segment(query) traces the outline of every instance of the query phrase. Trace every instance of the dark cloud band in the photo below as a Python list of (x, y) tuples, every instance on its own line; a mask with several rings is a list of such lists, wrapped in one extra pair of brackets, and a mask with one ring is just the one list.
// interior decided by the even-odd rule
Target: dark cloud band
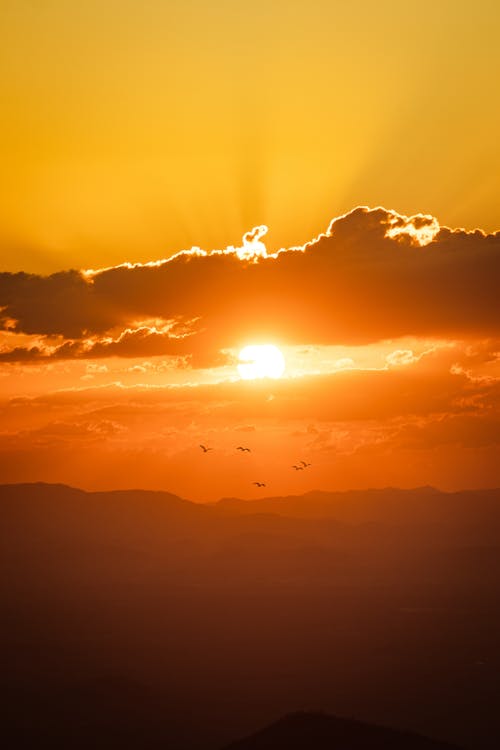
[[(253, 339), (312, 344), (358, 344), (407, 335), (463, 338), (499, 336), (500, 320), (498, 285), (500, 277), (500, 235), (440, 228), (434, 218), (421, 216), (409, 219), (384, 209), (359, 208), (332, 222), (327, 233), (302, 247), (262, 255), (261, 232), (256, 234), (258, 250), (252, 258), (253, 234), (248, 234), (244, 254), (234, 249), (209, 253), (193, 250), (157, 263), (118, 266), (89, 274), (71, 270), (46, 277), (23, 273), (0, 273), (0, 326), (5, 330), (45, 337), (62, 336), (62, 345), (52, 349), (50, 357), (137, 356), (150, 353), (201, 356)], [(46, 356), (39, 346), (3, 352), (3, 361), (39, 359)], [(144, 330), (144, 320), (168, 321), (169, 331)], [(177, 325), (184, 330), (181, 336), (171, 334)]]

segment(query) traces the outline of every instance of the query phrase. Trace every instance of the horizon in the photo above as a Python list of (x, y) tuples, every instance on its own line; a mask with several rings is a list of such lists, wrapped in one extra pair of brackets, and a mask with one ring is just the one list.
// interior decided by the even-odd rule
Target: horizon
[(314, 488), (305, 492), (282, 495), (267, 494), (254, 497), (221, 496), (216, 500), (198, 500), (178, 495), (165, 488), (150, 489), (132, 486), (118, 489), (86, 488), (82, 486), (71, 485), (61, 482), (32, 481), (34, 482), (1, 482), (0, 487), (33, 486), (56, 487), (62, 487), (79, 491), (90, 494), (133, 493), (133, 492), (169, 495), (189, 503), (204, 505), (214, 505), (221, 501), (228, 500), (240, 500), (246, 503), (258, 502), (269, 499), (276, 499), (299, 498), (309, 495), (318, 494), (328, 494), (332, 495), (356, 493), (377, 493), (393, 491), (405, 493), (421, 491), (433, 491), (440, 494), (461, 494), (483, 492), (495, 492), (500, 491), (500, 486), (476, 487), (465, 487), (452, 490), (447, 490), (431, 485), (423, 485), (407, 487), (388, 486), (354, 487), (340, 490), (325, 488)]

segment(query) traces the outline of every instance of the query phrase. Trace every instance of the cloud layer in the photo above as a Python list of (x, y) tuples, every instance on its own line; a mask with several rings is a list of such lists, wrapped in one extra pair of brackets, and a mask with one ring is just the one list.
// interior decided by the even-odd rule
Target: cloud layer
[(117, 266), (89, 273), (73, 270), (45, 277), (23, 273), (0, 273), (0, 327), (7, 332), (37, 337), (36, 345), (4, 346), (0, 362), (58, 359), (171, 355), (191, 358), (192, 364), (212, 365), (222, 362), (220, 351), (251, 341), (266, 340), (294, 344), (359, 344), (408, 335), (458, 339), (498, 337), (500, 333), (500, 306), (498, 300), (498, 281), (500, 277), (500, 234), (486, 235), (478, 230), (471, 232), (441, 228), (433, 217), (419, 216), (408, 218), (384, 209), (359, 208), (333, 221), (327, 232), (304, 246), (267, 255), (261, 240), (265, 227), (246, 235), (243, 247), (208, 253), (194, 249), (156, 263)]
[[(401, 350), (381, 370), (351, 370), (272, 381), (240, 381), (198, 385), (125, 387), (119, 384), (87, 385), (49, 392), (39, 396), (0, 400), (0, 471), (5, 481), (45, 480), (66, 482), (91, 487), (165, 487), (190, 497), (207, 498), (231, 494), (246, 495), (255, 491), (252, 482), (264, 476), (272, 493), (294, 492), (321, 487), (338, 487), (434, 484), (446, 488), (498, 485), (498, 451), (500, 440), (500, 378), (472, 374), (469, 369), (483, 357), (480, 349), (465, 352), (458, 348), (442, 347), (413, 358)], [(303, 458), (312, 463), (311, 469), (299, 478), (290, 466)], [(243, 457), (235, 448), (241, 444), (251, 446), (251, 453)], [(204, 457), (198, 447), (201, 442), (214, 449)]]

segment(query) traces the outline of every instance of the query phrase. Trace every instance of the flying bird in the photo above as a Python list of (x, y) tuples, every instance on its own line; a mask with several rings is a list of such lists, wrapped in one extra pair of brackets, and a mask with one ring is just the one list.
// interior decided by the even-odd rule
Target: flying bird
[(308, 463), (304, 461), (299, 462), (302, 464), (303, 468), (306, 468), (312, 465), (311, 463)]
[(251, 452), (251, 449), (247, 447), (239, 446), (235, 449), (242, 452)]
[(304, 470), (304, 467), (302, 466), (293, 465), (291, 468), (295, 469), (296, 471), (303, 470)]
[(205, 453), (211, 450), (213, 450), (212, 448), (204, 446), (205, 445), (200, 444), (199, 446), (202, 450)]
[(254, 482), (252, 483), (258, 487), (266, 487), (266, 484), (261, 482)]

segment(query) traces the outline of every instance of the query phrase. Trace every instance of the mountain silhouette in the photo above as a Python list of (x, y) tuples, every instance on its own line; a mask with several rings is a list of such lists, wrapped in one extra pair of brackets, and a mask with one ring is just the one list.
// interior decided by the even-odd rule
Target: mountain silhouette
[(270, 513), (288, 517), (311, 519), (328, 518), (349, 523), (385, 522), (410, 524), (421, 523), (452, 523), (463, 522), (476, 524), (485, 521), (490, 524), (492, 515), (500, 521), (500, 489), (468, 490), (453, 492), (444, 492), (432, 487), (425, 486), (412, 489), (385, 488), (379, 489), (336, 491), (314, 491), (299, 495), (266, 497), (252, 500), (243, 500), (236, 498), (223, 498), (214, 506), (227, 515)]
[(230, 743), (224, 750), (454, 750), (458, 750), (457, 746), (429, 739), (416, 734), (400, 731), (316, 712), (297, 712), (284, 717), (247, 738)]
[(251, 501), (225, 500), (210, 506), (197, 504), (163, 491), (86, 492), (60, 484), (0, 485), (0, 565), (3, 733), (12, 747), (137, 748), (169, 747), (173, 750), (218, 750), (275, 718), (314, 705), (329, 713), (434, 737), (474, 750), (495, 750), (499, 745), (500, 629), (500, 491), (491, 490), (445, 493), (427, 488), (325, 493)]

